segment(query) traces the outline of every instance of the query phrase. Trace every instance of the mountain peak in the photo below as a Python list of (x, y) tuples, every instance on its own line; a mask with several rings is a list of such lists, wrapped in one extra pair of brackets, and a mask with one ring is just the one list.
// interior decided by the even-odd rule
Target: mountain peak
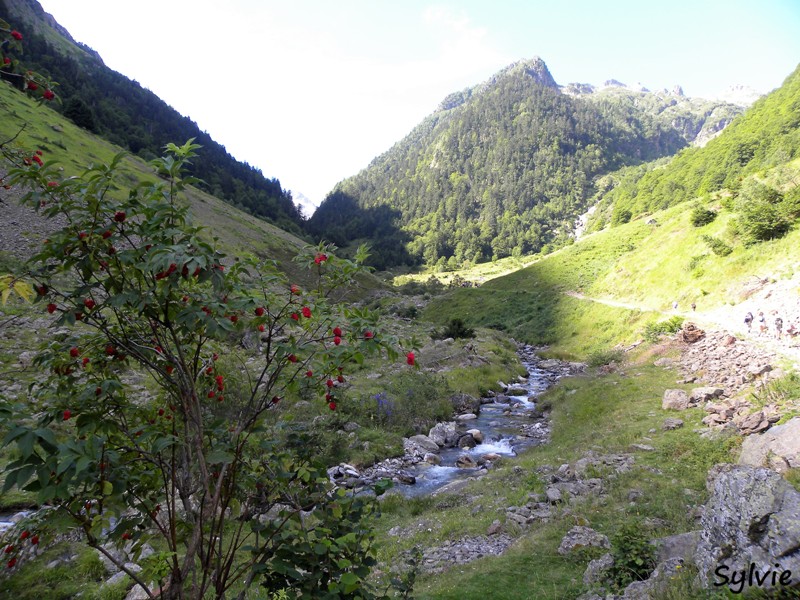
[(493, 75), (486, 81), (476, 86), (452, 93), (443, 99), (437, 108), (437, 112), (450, 110), (463, 104), (472, 97), (490, 88), (506, 77), (513, 77), (521, 74), (532, 78), (537, 84), (555, 89), (560, 88), (553, 78), (545, 62), (538, 55), (530, 59), (524, 59), (514, 62)]
[(541, 85), (558, 89), (558, 85), (553, 78), (544, 60), (537, 56), (530, 59), (524, 59), (513, 63), (498, 73), (491, 81), (495, 81), (501, 77), (511, 75), (515, 75), (521, 73), (531, 77)]

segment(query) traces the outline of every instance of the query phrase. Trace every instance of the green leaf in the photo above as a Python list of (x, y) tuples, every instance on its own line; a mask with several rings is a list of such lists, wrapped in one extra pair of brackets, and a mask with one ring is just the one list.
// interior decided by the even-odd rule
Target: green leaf
[(208, 463), (213, 464), (228, 464), (234, 460), (234, 455), (226, 450), (220, 449), (215, 449), (210, 452), (207, 456)]
[(102, 489), (101, 491), (103, 496), (110, 496), (113, 492), (113, 486), (111, 482), (107, 481), (103, 481), (102, 484)]
[(33, 431), (26, 431), (24, 435), (16, 441), (17, 443), (23, 458), (29, 458), (33, 452), (33, 449), (36, 437)]
[(12, 471), (7, 473), (6, 478), (2, 490), (4, 493), (11, 489), (15, 484), (16, 486), (16, 481), (17, 475), (19, 471)]
[(16, 486), (21, 487), (27, 483), (34, 471), (34, 465), (26, 465), (17, 471), (16, 480)]

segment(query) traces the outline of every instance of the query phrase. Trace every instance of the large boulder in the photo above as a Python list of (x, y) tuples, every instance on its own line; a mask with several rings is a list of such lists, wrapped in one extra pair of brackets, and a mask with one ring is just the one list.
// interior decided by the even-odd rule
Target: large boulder
[(427, 452), (438, 452), (440, 448), (438, 444), (433, 440), (429, 437), (424, 435), (414, 435), (409, 438), (409, 440)]
[(724, 389), (717, 387), (707, 386), (709, 387), (700, 387), (692, 389), (691, 393), (689, 397), (691, 403), (698, 403), (712, 401), (720, 397), (724, 394)]
[(592, 547), (610, 549), (611, 547), (608, 537), (591, 528), (583, 526), (576, 526), (569, 530), (562, 540), (557, 552), (562, 555), (567, 555), (578, 549)]
[(692, 344), (702, 340), (705, 336), (705, 332), (699, 328), (693, 323), (687, 322), (684, 325), (680, 333), (680, 339), (687, 343)]
[(676, 389), (666, 389), (662, 399), (662, 409), (667, 410), (684, 410), (688, 408), (690, 404), (690, 400), (688, 395), (684, 390)]
[[(797, 548), (800, 537), (800, 493), (778, 474), (768, 469), (743, 465), (722, 465), (712, 469), (708, 484), (711, 495), (701, 519), (702, 530), (694, 558), (699, 570), (700, 582), (707, 587), (728, 585), (733, 593), (747, 591), (738, 584), (731, 584), (732, 575), (736, 572), (749, 573), (752, 568), (762, 577), (775, 571), (800, 573), (800, 553)], [(774, 582), (771, 575), (758, 587), (771, 588)], [(747, 576), (741, 586), (748, 587), (751, 578)]]
[(783, 472), (790, 468), (800, 468), (800, 417), (796, 417), (782, 425), (773, 427), (768, 431), (759, 435), (750, 435), (744, 440), (738, 464), (764, 467), (768, 467), (779, 472)]
[(440, 447), (452, 447), (457, 442), (459, 435), (456, 431), (456, 423), (452, 421), (448, 422), (437, 423), (429, 432), (428, 437)]
[(471, 434), (467, 433), (459, 438), (457, 445), (460, 449), (465, 449), (473, 448), (478, 444), (474, 438)]

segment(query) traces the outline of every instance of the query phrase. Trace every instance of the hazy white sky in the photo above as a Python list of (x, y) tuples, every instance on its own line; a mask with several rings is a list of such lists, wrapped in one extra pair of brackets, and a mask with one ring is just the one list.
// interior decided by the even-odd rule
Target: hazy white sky
[(266, 176), (279, 178), (283, 187), (319, 203), (338, 181), (358, 172), (412, 129), (449, 93), (479, 83), (510, 63), (523, 58), (543, 57), (557, 83), (584, 82), (598, 84), (610, 78), (655, 89), (682, 85), (687, 96), (713, 96), (733, 84), (746, 84), (763, 93), (779, 86), (800, 62), (800, 0), (672, 0), (658, 3), (641, 0), (337, 0), (226, 0), (39, 0), (74, 37), (99, 52), (108, 66), (138, 81), (195, 122), (236, 157), (261, 169)]

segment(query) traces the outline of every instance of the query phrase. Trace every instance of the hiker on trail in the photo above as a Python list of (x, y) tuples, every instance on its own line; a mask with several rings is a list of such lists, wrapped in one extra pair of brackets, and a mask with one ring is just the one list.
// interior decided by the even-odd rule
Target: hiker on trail
[(782, 328), (783, 326), (783, 321), (781, 317), (777, 317), (775, 320), (776, 334), (777, 339), (781, 339)]
[(676, 299), (673, 303), (673, 310), (677, 310), (678, 306), (678, 302)]
[(746, 317), (745, 315), (744, 321), (747, 327), (749, 333), (751, 331), (753, 319), (754, 319), (752, 312), (747, 312)]
[(758, 311), (759, 332), (759, 336), (768, 332), (768, 328), (763, 311)]
[(696, 303), (694, 302), (691, 303), (691, 308), (693, 312), (696, 311)]

